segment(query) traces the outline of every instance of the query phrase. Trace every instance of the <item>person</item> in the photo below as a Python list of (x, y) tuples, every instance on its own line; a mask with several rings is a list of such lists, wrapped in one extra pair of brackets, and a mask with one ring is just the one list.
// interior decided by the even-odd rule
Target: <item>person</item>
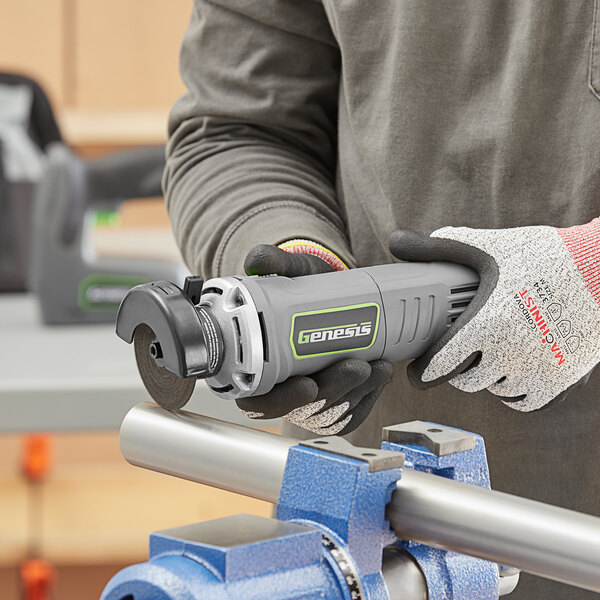
[[(600, 445), (595, 442), (600, 423), (597, 395), (600, 321), (598, 304), (600, 184), (600, 21), (596, 16), (598, 1), (470, 0), (402, 0), (394, 1), (196, 0), (181, 51), (181, 72), (188, 90), (171, 111), (164, 190), (175, 234), (190, 269), (207, 277), (247, 272), (294, 275), (404, 260), (450, 260), (474, 267), (482, 280), (473, 302), (431, 351), (410, 365), (393, 364), (383, 362), (344, 361), (313, 377), (287, 380), (267, 396), (239, 405), (253, 417), (281, 416), (314, 432), (346, 434), (360, 445), (379, 445), (382, 426), (416, 419), (432, 421), (480, 433), (486, 440), (493, 488), (587, 513), (600, 515)], [(577, 600), (596, 597), (591, 593), (523, 574), (513, 598)]]

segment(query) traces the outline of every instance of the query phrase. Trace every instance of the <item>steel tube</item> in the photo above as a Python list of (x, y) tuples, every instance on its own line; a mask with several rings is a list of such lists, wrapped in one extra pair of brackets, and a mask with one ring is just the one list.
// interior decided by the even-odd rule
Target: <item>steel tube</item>
[(495, 491), (478, 488), (420, 472), (404, 470), (388, 509), (388, 518), (396, 534), (400, 537), (474, 556), (503, 564), (509, 564), (532, 574), (600, 593), (600, 518)]
[[(600, 519), (587, 515), (494, 491), (480, 489), (436, 476), (405, 469), (388, 508), (388, 517), (395, 532), (400, 537), (513, 566), (537, 575), (600, 593)], [(272, 502), (277, 501), (289, 448), (298, 441), (182, 411), (171, 413), (151, 403), (143, 403), (133, 408), (125, 418), (121, 430), (121, 449), (125, 458), (133, 464)]]
[(170, 412), (149, 401), (134, 406), (124, 418), (120, 432), (120, 448), (125, 459), (134, 465), (253, 497), (271, 502), (277, 502), (289, 447), (296, 444), (296, 440), (184, 411)]
[(389, 595), (389, 600), (428, 600), (429, 597), (427, 583), (424, 575), (415, 558), (408, 552), (396, 546), (391, 546), (383, 549), (382, 560), (382, 572)]

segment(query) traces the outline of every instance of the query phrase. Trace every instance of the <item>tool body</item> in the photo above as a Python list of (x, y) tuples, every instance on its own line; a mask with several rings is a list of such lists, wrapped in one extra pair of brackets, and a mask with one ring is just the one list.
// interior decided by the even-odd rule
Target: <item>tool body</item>
[(221, 277), (204, 282), (199, 278), (187, 278), (183, 290), (168, 282), (144, 284), (132, 289), (123, 300), (117, 318), (117, 334), (127, 342), (135, 341), (138, 366), (146, 387), (157, 402), (166, 408), (181, 408), (194, 388), (188, 380), (205, 379), (214, 393), (225, 398), (238, 398), (264, 394), (289, 377), (314, 373), (346, 357), (353, 357), (369, 361), (380, 359), (398, 361), (419, 357), (446, 330), (463, 311), (477, 290), (479, 278), (471, 269), (450, 263), (397, 263), (293, 278), (276, 276)]

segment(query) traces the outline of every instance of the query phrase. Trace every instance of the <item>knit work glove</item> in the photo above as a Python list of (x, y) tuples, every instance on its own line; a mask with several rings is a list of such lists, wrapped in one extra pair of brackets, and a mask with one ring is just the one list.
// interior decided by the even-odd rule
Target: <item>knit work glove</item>
[[(392, 364), (381, 359), (370, 363), (357, 359), (345, 359), (311, 376), (294, 376), (277, 385), (267, 394), (235, 400), (237, 404), (247, 417), (261, 419), (282, 418), (319, 435), (343, 435), (352, 431), (367, 417), (381, 392), (392, 376)], [(245, 269), (248, 275), (262, 275), (275, 274), (293, 277), (346, 269), (341, 259), (322, 246), (307, 240), (293, 240), (282, 245), (286, 250), (274, 246), (262, 245), (251, 250), (245, 261)]]
[(390, 251), (398, 258), (409, 261), (451, 261), (469, 266), (479, 273), (481, 282), (475, 297), (449, 330), (421, 357), (409, 364), (409, 378), (416, 387), (428, 388), (446, 381), (468, 393), (486, 389), (502, 398), (504, 403), (517, 410), (527, 412), (539, 409), (553, 401), (562, 400), (572, 388), (585, 382), (600, 359), (600, 218), (586, 225), (563, 229), (541, 226), (494, 230), (446, 227), (426, 235), (407, 230), (396, 231), (390, 238)]

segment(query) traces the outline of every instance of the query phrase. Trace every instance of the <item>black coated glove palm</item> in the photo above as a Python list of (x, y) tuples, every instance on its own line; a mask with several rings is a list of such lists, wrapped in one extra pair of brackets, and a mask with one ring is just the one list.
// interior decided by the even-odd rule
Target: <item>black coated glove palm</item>
[[(238, 407), (250, 418), (268, 419), (281, 417), (301, 427), (320, 435), (344, 435), (356, 429), (367, 417), (386, 384), (391, 380), (393, 369), (390, 362), (382, 360), (368, 362), (358, 359), (345, 359), (311, 376), (295, 376), (277, 385), (268, 394), (236, 400)], [(251, 250), (245, 261), (245, 269), (248, 275), (262, 275), (275, 274), (292, 277), (328, 272), (333, 270), (329, 264), (318, 257), (306, 254), (292, 254), (274, 246), (260, 245)]]

